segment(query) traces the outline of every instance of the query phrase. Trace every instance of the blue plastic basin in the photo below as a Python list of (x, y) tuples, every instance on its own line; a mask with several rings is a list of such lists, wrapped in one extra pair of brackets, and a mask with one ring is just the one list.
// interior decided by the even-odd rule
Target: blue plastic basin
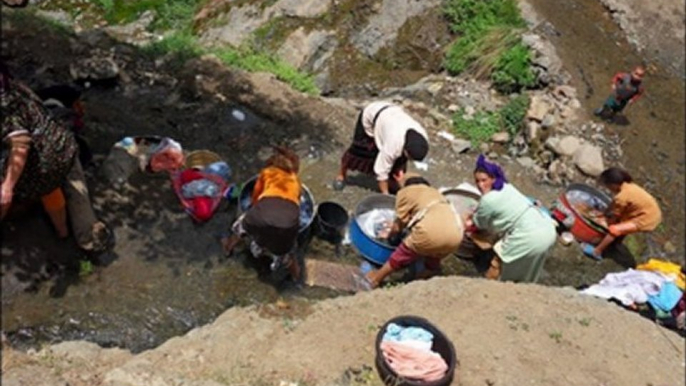
[(360, 215), (375, 209), (395, 209), (395, 199), (393, 196), (377, 194), (368, 197), (362, 200), (357, 206), (353, 215), (353, 221), (350, 222), (349, 231), (350, 240), (355, 249), (366, 259), (375, 264), (382, 265), (388, 260), (395, 248), (388, 244), (379, 241), (364, 232), (357, 220)]

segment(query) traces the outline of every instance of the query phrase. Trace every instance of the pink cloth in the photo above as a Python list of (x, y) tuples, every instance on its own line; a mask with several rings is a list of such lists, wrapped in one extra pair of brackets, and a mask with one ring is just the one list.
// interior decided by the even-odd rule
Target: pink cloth
[(397, 375), (410, 379), (424, 381), (435, 381), (441, 379), (447, 372), (448, 366), (443, 358), (438, 354), (432, 351), (421, 350), (399, 342), (389, 341), (383, 341), (380, 346), (385, 360)]

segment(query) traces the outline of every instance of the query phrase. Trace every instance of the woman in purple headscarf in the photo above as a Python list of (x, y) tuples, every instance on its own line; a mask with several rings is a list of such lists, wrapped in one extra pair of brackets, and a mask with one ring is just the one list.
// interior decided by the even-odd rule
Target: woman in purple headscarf
[(524, 195), (508, 182), (501, 167), (487, 160), (483, 155), (479, 155), (474, 172), (475, 182), (482, 195), (478, 206), (472, 217), (467, 223), (468, 228), (472, 226), (489, 234), (498, 236), (500, 240), (493, 248), (496, 253), (486, 274), (486, 278), (526, 282), (536, 282), (547, 253), (556, 240), (556, 233), (553, 221), (540, 210)]

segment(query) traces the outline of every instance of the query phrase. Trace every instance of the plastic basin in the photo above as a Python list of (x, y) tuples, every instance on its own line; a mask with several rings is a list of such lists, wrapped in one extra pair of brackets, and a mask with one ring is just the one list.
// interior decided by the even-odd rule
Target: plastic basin
[(395, 209), (395, 197), (387, 195), (377, 194), (363, 199), (357, 206), (354, 212), (352, 221), (350, 221), (349, 232), (351, 243), (355, 248), (364, 258), (377, 265), (383, 265), (389, 258), (395, 248), (389, 244), (381, 242), (373, 237), (365, 233), (358, 221), (359, 216), (374, 209)]

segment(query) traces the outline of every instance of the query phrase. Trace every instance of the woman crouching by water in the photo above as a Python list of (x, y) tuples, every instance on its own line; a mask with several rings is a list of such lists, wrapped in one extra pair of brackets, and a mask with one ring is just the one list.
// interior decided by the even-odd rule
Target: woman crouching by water
[(524, 195), (506, 180), (504, 173), (499, 165), (486, 161), (484, 155), (479, 155), (474, 173), (475, 182), (482, 195), (478, 207), (466, 226), (485, 231), (500, 238), (494, 249), (498, 254), (491, 260), (491, 265), (486, 274), (486, 278), (524, 282), (536, 282), (538, 278), (548, 251), (554, 244), (557, 236), (554, 224), (551, 218), (545, 214)]
[(586, 243), (582, 244), (582, 249), (585, 255), (597, 260), (601, 260), (603, 252), (615, 241), (621, 241), (624, 236), (632, 233), (653, 231), (662, 221), (662, 213), (656, 199), (641, 187), (633, 182), (631, 175), (624, 170), (616, 167), (611, 167), (602, 172), (598, 179), (600, 183), (613, 193), (613, 200), (607, 212), (608, 233), (596, 247)]
[(230, 255), (237, 244), (244, 236), (251, 240), (250, 247), (251, 253), (257, 257), (268, 253), (273, 259), (272, 270), (282, 265), (287, 266), (292, 277), (296, 281), (300, 279), (300, 266), (295, 255), (299, 226), (299, 222), (301, 185), (298, 177), (299, 165), (299, 158), (292, 150), (281, 147), (276, 147), (272, 156), (267, 160), (266, 165), (261, 171), (257, 179), (252, 193), (250, 209), (236, 221), (232, 227), (233, 234), (221, 241), (226, 254)]

